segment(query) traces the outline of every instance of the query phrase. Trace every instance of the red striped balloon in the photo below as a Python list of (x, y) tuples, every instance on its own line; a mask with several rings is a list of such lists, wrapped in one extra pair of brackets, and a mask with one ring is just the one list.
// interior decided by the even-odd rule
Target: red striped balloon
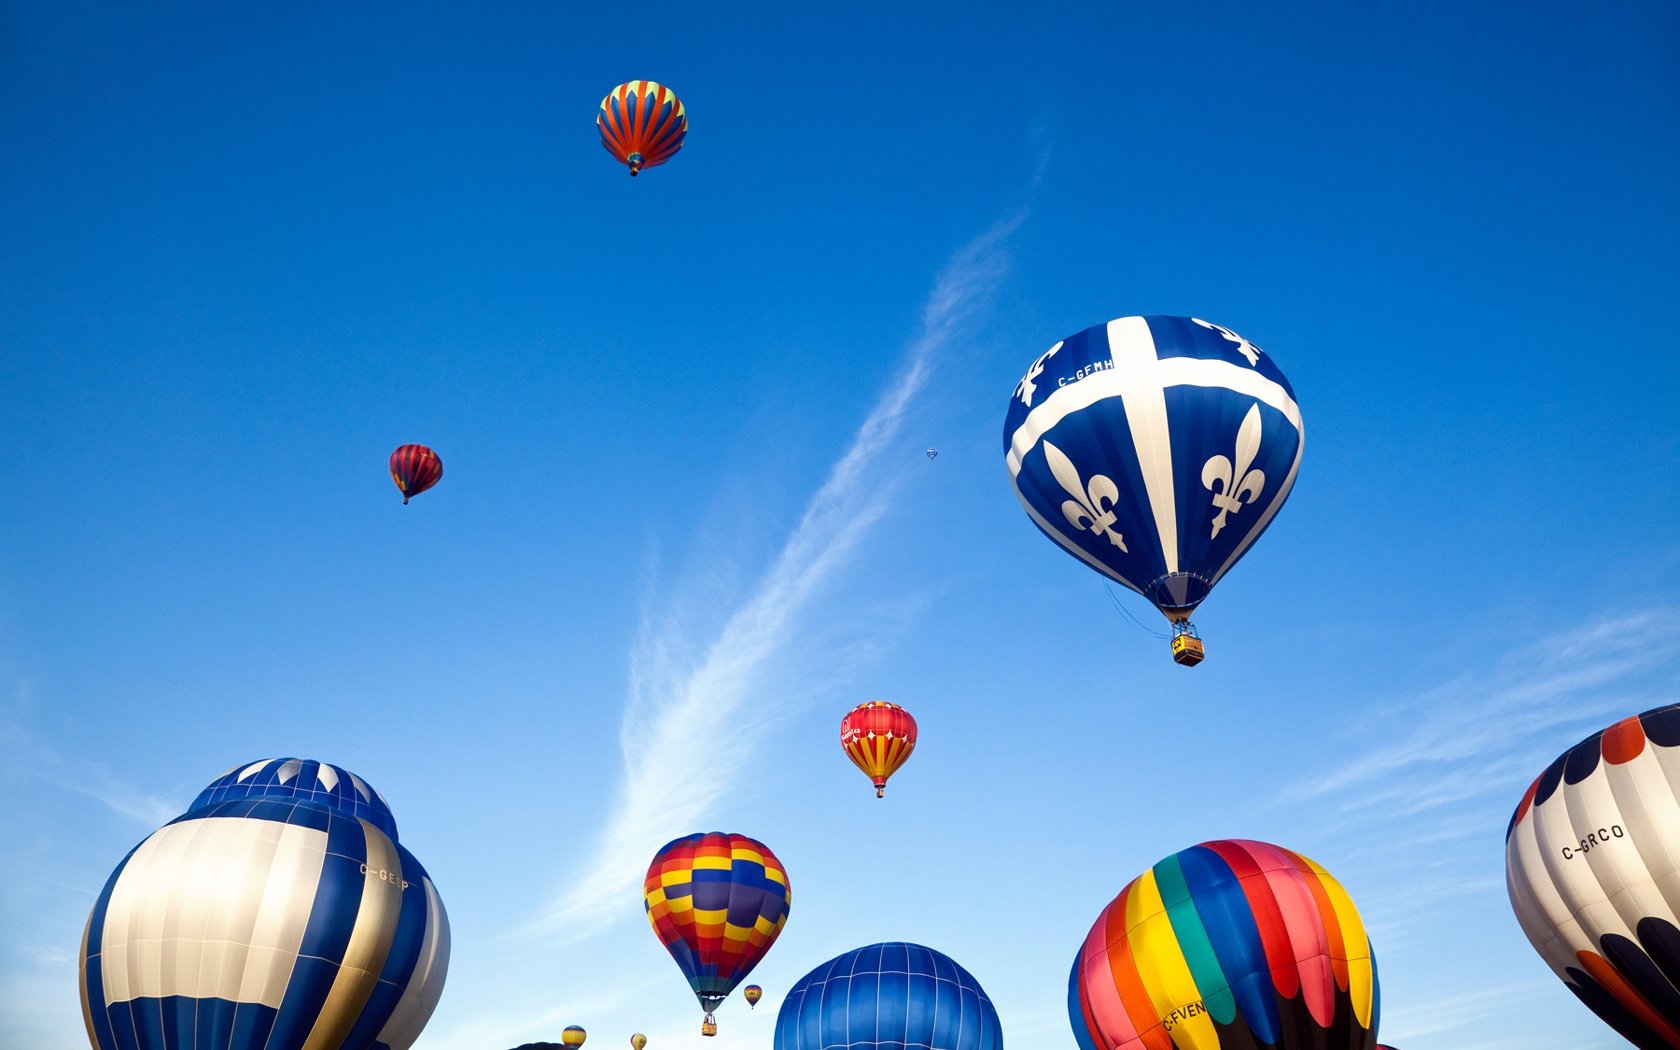
[(411, 497), (430, 488), (438, 482), (442, 474), (441, 460), (433, 450), (421, 444), (406, 444), (397, 448), (390, 457), (389, 466), (392, 479), (404, 496), (403, 502), (406, 506)]
[(869, 701), (856, 707), (843, 718), (840, 727), (840, 740), (842, 747), (853, 763), (869, 777), (876, 788), (878, 798), (884, 796), (884, 788), (889, 777), (900, 768), (911, 755), (917, 740), (917, 724), (908, 711), (898, 705), (883, 701)]
[(671, 158), (682, 146), (688, 129), (685, 107), (670, 89), (652, 81), (642, 80), (620, 84), (603, 100), (596, 119), (603, 146), (635, 176), (643, 169), (662, 164)]

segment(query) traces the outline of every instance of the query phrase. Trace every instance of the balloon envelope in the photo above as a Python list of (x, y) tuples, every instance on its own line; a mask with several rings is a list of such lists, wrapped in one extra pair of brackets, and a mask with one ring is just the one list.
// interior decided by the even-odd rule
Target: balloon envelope
[(214, 796), (147, 837), (118, 865), (97, 900), (84, 933), (80, 969), (83, 1011), (91, 1043), (102, 1050), (228, 1050), (253, 1046), (284, 1050), (319, 1044), (358, 1050), (403, 1050), (416, 1040), (440, 997), (449, 955), (448, 917), (425, 869), (374, 818), (390, 813), (376, 792), (338, 791), (348, 774), (337, 766), (296, 759), (272, 759), (230, 770), (199, 797)]
[(1630, 1042), (1642, 1048), (1680, 1047), (1680, 902), (1674, 879), (1680, 863), (1680, 705), (1668, 705), (1625, 719), (1579, 742), (1553, 761), (1530, 786), (1518, 806), (1506, 833), (1507, 891), (1520, 926), (1540, 955), (1578, 998)]
[(582, 1026), (573, 1025), (565, 1028), (562, 1033), (561, 1044), (567, 1048), (581, 1047), (586, 1042), (586, 1031)]
[(763, 957), (784, 927), (789, 910), (790, 890), (786, 869), (765, 845), (742, 834), (711, 832), (685, 836), (669, 843), (654, 856), (644, 882), (644, 904), (651, 926), (678, 965), (705, 1011), (710, 1014)]
[(636, 176), (643, 169), (665, 163), (682, 147), (688, 129), (685, 108), (671, 90), (653, 81), (641, 80), (624, 83), (613, 89), (602, 102), (596, 119), (603, 147)]
[(932, 1050), (1003, 1050), (1001, 1026), (991, 1000), (973, 976), (950, 958), (925, 946), (902, 942), (872, 944), (841, 955), (813, 969), (790, 988), (778, 1013), (773, 1050), (900, 1050), (905, 1047)]
[(634, 1050), (644, 1050), (648, 1040), (644, 1034), (640, 1033), (635, 1033), (630, 1038), (630, 1044)]
[(883, 701), (870, 701), (859, 705), (844, 716), (840, 725), (840, 743), (848, 757), (875, 785), (878, 797), (882, 797), (887, 780), (907, 761), (914, 749), (917, 739), (917, 724), (908, 711), (896, 704)]
[(1303, 445), (1302, 420), (1291, 386), (1269, 356), (1229, 330), (1190, 317), (1121, 317), (1063, 339), (1034, 361), (1014, 390), (1002, 434), (1007, 468), (1018, 498), (1038, 529), (1081, 562), (1143, 595), (1174, 621), (1183, 621), (1268, 527), (1295, 483)]
[(1258, 841), (1226, 840), (1204, 843), (1168, 857), (1126, 886), (1099, 916), (1078, 953), (1070, 976), (1068, 1008), (1075, 1039), (1083, 1050), (1233, 1050), (1372, 1050), (1379, 1008), (1375, 963), (1361, 920), (1345, 891), (1322, 867), (1297, 853)]
[(745, 986), (743, 990), (743, 997), (749, 1004), (749, 1006), (755, 1007), (757, 1002), (762, 998), (762, 988), (755, 984)]
[(405, 505), (412, 496), (427, 490), (440, 480), (442, 472), (441, 460), (433, 450), (421, 444), (405, 444), (397, 448), (390, 457), (389, 466), (392, 479), (403, 495)]

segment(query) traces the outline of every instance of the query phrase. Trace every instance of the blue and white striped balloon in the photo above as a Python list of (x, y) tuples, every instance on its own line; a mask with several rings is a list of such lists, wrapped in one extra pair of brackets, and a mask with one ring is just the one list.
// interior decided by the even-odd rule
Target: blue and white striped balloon
[(773, 1050), (1003, 1050), (1002, 1032), (997, 1013), (982, 987), (968, 971), (938, 951), (909, 942), (877, 943), (845, 953), (813, 969), (789, 990), (778, 1012)]
[(1247, 340), (1223, 327), (1193, 318), (1157, 315), (1119, 318), (1059, 341), (1034, 361), (1014, 390), (1002, 435), (1007, 467), (1018, 498), (1036, 525), (1057, 544), (1093, 569), (1143, 595), (1173, 621), (1181, 624), (1270, 524), (1295, 483), (1303, 446), (1302, 418), (1290, 384), (1270, 358)]
[(84, 935), (81, 959), (82, 1005), (90, 1039), (98, 1050), (302, 1050), (306, 1047), (403, 1050), (413, 1044), (437, 1004), (446, 974), (450, 944), (447, 916), (433, 882), (410, 852), (395, 841), (395, 821), (378, 793), (340, 767), (293, 759), (273, 759), (232, 770), (207, 788), (194, 808), (145, 839), (117, 866), (96, 902)]

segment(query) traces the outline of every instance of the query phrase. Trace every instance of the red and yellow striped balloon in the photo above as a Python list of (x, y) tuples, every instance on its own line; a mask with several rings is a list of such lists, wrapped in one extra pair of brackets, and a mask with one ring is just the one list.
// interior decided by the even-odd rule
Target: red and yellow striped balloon
[(869, 777), (876, 788), (878, 798), (883, 796), (887, 781), (910, 757), (917, 741), (917, 724), (908, 711), (898, 705), (884, 701), (870, 701), (859, 705), (843, 717), (840, 727), (840, 744), (853, 763)]
[(618, 85), (602, 102), (596, 119), (603, 146), (635, 176), (643, 169), (665, 163), (682, 147), (688, 128), (684, 106), (671, 90), (653, 81), (641, 80)]
[(1378, 990), (1375, 963), (1362, 922), (1348, 894), (1322, 867), (1298, 853), (1260, 841), (1227, 840), (1204, 843), (1166, 858), (1125, 887), (1098, 917), (1076, 958), (1069, 982), (1069, 1016), (1078, 1044), (1088, 1050), (1373, 1050), (1377, 1034)]

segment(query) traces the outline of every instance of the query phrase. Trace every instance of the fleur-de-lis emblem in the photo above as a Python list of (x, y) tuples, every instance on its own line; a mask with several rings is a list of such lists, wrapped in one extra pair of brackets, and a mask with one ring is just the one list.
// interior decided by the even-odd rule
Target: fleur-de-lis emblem
[(1257, 366), (1260, 349), (1238, 334), (1222, 326), (1196, 318), (1190, 318), (1194, 323), (1219, 333), (1224, 339), (1237, 344), (1237, 349), (1248, 361), (1251, 366)]
[(1102, 475), (1093, 475), (1088, 485), (1082, 481), (1074, 465), (1062, 451), (1046, 439), (1043, 443), (1047, 462), (1056, 480), (1073, 499), (1064, 501), (1062, 508), (1065, 517), (1074, 527), (1105, 537), (1123, 552), (1129, 553), (1121, 533), (1113, 528), (1116, 522), (1114, 508), (1119, 496), (1118, 488), (1111, 479)]
[(1252, 504), (1258, 499), (1265, 486), (1265, 475), (1261, 469), (1249, 469), (1259, 449), (1262, 431), (1258, 403), (1252, 405), (1239, 427), (1235, 449), (1236, 463), (1234, 469), (1231, 459), (1217, 454), (1205, 462), (1202, 473), (1202, 484), (1212, 492), (1212, 504), (1221, 510), (1212, 525), (1211, 537), (1216, 537), (1226, 523), (1227, 515), (1239, 512), (1245, 503)]
[(1046, 361), (1061, 349), (1065, 341), (1058, 342), (1042, 355), (1035, 360), (1016, 388), (1015, 393), (1022, 401), (1024, 405), (1030, 408), (1037, 385), (1035, 381), (1043, 372)]

